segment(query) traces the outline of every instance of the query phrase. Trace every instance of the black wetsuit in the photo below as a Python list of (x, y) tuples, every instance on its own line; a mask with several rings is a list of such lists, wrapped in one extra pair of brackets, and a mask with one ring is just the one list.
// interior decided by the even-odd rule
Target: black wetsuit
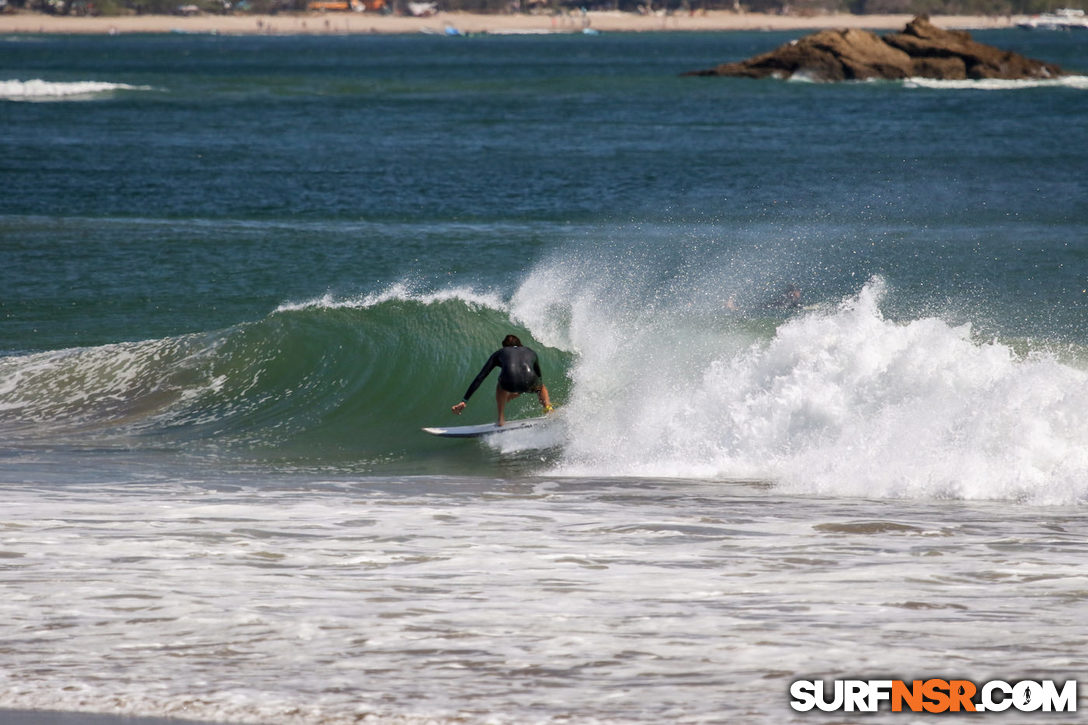
[(503, 390), (514, 393), (538, 392), (542, 385), (541, 372), (537, 355), (532, 349), (522, 346), (509, 346), (502, 348), (491, 355), (464, 395), (463, 400), (467, 401), (494, 368), (500, 367), (499, 385)]

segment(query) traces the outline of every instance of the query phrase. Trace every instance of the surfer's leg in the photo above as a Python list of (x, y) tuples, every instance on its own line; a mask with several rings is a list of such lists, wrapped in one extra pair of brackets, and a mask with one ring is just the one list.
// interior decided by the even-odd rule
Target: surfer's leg
[(542, 384), (537, 392), (539, 400), (546, 413), (551, 412), (552, 408), (548, 391), (546, 387)]
[(498, 414), (497, 426), (504, 426), (505, 420), (504, 413), (506, 404), (520, 395), (519, 393), (513, 393), (505, 390), (500, 386), (496, 386), (496, 399)]

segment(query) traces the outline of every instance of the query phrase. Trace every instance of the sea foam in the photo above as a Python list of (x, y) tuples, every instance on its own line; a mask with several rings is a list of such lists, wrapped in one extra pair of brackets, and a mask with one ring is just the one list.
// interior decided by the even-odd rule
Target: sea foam
[[(826, 309), (803, 312), (781, 322), (768, 338), (753, 337), (744, 327), (684, 314), (675, 307), (641, 315), (613, 308), (593, 294), (582, 296), (551, 281), (533, 283), (534, 298), (553, 288), (568, 296), (568, 340), (545, 323), (539, 336), (568, 344), (580, 351), (571, 371), (572, 397), (563, 411), (570, 437), (557, 470), (564, 475), (616, 475), (767, 480), (786, 490), (804, 494), (885, 497), (1018, 500), (1041, 504), (1066, 504), (1088, 501), (1088, 373), (1044, 351), (1019, 353), (999, 340), (976, 339), (969, 324), (954, 325), (932, 316), (903, 321), (886, 319), (879, 308), (887, 293), (884, 280), (875, 277), (856, 295)], [(553, 319), (558, 297), (537, 300)]]

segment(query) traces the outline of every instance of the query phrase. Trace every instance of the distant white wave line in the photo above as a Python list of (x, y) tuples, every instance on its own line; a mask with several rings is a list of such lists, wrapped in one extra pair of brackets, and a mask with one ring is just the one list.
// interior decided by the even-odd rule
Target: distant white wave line
[(1078, 75), (1052, 79), (1034, 79), (1016, 80), (994, 79), (942, 80), (919, 77), (911, 78), (904, 81), (904, 86), (908, 88), (945, 89), (954, 90), (959, 89), (982, 90), (1013, 90), (1046, 87), (1063, 87), (1081, 90), (1088, 90), (1088, 76), (1082, 76)]
[(56, 99), (77, 96), (85, 96), (121, 90), (136, 90), (143, 91), (154, 90), (149, 86), (135, 86), (130, 84), (96, 81), (54, 82), (38, 79), (24, 80), (10, 80), (0, 81), (0, 98), (15, 100)]
[(365, 309), (393, 301), (412, 301), (427, 305), (454, 300), (498, 310), (507, 310), (508, 306), (497, 294), (486, 292), (478, 292), (467, 287), (458, 287), (423, 293), (413, 290), (407, 283), (396, 283), (383, 291), (350, 297), (337, 297), (331, 294), (326, 294), (321, 297), (301, 302), (286, 302), (277, 307), (275, 313), (316, 309)]

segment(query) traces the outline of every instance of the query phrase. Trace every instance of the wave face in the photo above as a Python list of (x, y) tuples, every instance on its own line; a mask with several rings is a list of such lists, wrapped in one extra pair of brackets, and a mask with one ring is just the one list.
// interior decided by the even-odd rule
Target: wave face
[(127, 84), (96, 81), (54, 82), (39, 79), (25, 80), (0, 80), (0, 100), (19, 101), (61, 101), (84, 100), (100, 97), (119, 91), (147, 91), (153, 89), (147, 86), (135, 86)]
[[(421, 296), (398, 286), (375, 296), (285, 304), (261, 320), (215, 332), (0, 358), (0, 428), (9, 439), (28, 445), (46, 442), (80, 446), (167, 447), (203, 454), (216, 451), (333, 462), (385, 463), (417, 457), (412, 452), (425, 442), (418, 427), (446, 420), (474, 373), (508, 331), (531, 339), (525, 330), (514, 326), (496, 298), (461, 289)], [(541, 349), (542, 365), (558, 375), (564, 356)], [(488, 405), (474, 404), (475, 416), (491, 415)], [(490, 398), (482, 390), (473, 403)]]
[[(631, 265), (627, 276), (571, 260), (538, 266), (508, 300), (462, 288), (421, 294), (399, 285), (370, 296), (285, 303), (263, 319), (211, 333), (0, 358), (0, 426), (9, 440), (30, 444), (120, 446), (268, 457), (326, 466), (411, 471), (474, 465), (471, 453), (532, 456), (538, 473), (581, 476), (639, 476), (764, 480), (799, 494), (948, 499), (995, 499), (1062, 505), (1088, 501), (1088, 377), (1081, 348), (1058, 354), (975, 336), (969, 324), (950, 324), (935, 316), (893, 321), (880, 311), (889, 292), (882, 278), (871, 279), (855, 296), (795, 313), (724, 311), (720, 293), (683, 279), (663, 286)], [(548, 435), (508, 435), (481, 445), (437, 441), (418, 432), (424, 424), (489, 421), (494, 409), (487, 382), (461, 420), (448, 413), (486, 357), (511, 330), (539, 351), (553, 397), (560, 403), (559, 426)], [(528, 395), (514, 405), (514, 417), (536, 414)]]

